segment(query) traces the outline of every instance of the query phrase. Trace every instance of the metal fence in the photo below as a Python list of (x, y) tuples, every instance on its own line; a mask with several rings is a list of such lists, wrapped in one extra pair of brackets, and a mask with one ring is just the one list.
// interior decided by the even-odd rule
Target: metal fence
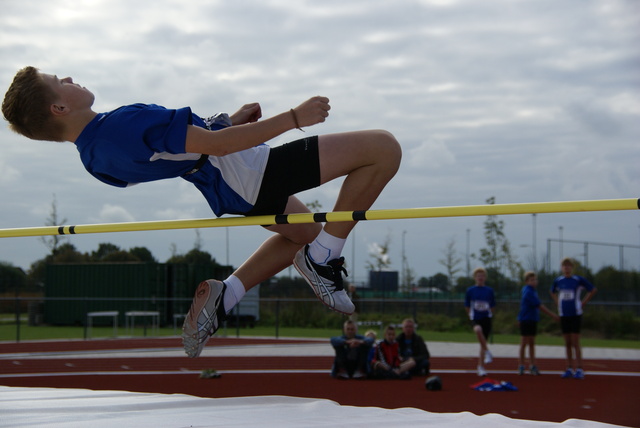
[[(172, 328), (174, 332), (178, 332), (191, 302), (191, 298), (122, 298), (108, 297), (96, 298), (60, 297), (0, 297), (0, 324), (4, 328), (0, 341), (22, 341), (21, 328), (46, 325), (81, 327), (83, 339), (91, 339), (93, 327), (114, 327), (114, 336), (131, 336), (134, 327), (141, 328), (144, 336), (158, 335), (158, 328)], [(273, 327), (273, 334), (277, 339), (281, 327), (308, 326), (323, 328), (339, 328), (345, 318), (327, 310), (314, 299), (274, 298), (260, 298), (258, 316), (253, 308), (249, 309), (250, 302), (236, 306), (226, 322), (225, 328), (251, 327), (258, 325)], [(401, 322), (402, 318), (411, 317), (419, 322), (429, 315), (441, 315), (454, 318), (464, 319), (466, 315), (461, 299), (445, 299), (435, 300), (366, 298), (358, 300), (359, 311), (357, 315), (359, 320), (383, 321), (387, 323)], [(640, 302), (595, 302), (589, 302), (589, 312), (603, 310), (609, 312), (628, 313), (632, 317), (640, 317)], [(519, 300), (503, 300), (498, 302), (500, 313), (517, 314), (519, 307)], [(55, 312), (61, 312), (58, 317)]]

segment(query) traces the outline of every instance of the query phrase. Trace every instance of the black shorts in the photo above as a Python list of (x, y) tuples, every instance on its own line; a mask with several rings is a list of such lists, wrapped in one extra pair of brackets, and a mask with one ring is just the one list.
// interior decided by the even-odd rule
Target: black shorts
[(492, 329), (492, 318), (487, 317), (479, 320), (472, 320), (472, 326), (479, 325), (482, 329), (483, 334), (486, 340), (487, 339), (488, 339), (491, 333)]
[(578, 334), (581, 332), (581, 325), (582, 315), (576, 316), (564, 316), (560, 317), (561, 325), (561, 330), (563, 334), (569, 334), (573, 333)]
[(320, 166), (317, 136), (312, 136), (279, 146), (270, 149), (269, 157), (257, 199), (253, 208), (244, 215), (250, 216), (259, 215), (283, 214), (290, 196), (300, 192), (320, 186)]
[(520, 332), (521, 336), (536, 336), (537, 334), (537, 328), (538, 322), (536, 321), (520, 321)]

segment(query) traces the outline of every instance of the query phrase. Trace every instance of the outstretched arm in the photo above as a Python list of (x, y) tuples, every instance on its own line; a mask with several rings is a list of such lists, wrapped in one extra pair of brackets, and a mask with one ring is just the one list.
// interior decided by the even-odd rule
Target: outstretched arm
[(539, 308), (541, 310), (551, 317), (556, 321), (559, 321), (559, 316), (553, 312), (544, 305), (540, 305)]
[(262, 115), (258, 104), (247, 104), (231, 117), (233, 124), (243, 123), (216, 131), (211, 131), (195, 126), (188, 126), (185, 148), (185, 152), (206, 154), (217, 156), (222, 156), (247, 149), (261, 144), (287, 131), (298, 127), (309, 126), (324, 122), (329, 113), (330, 107), (328, 98), (317, 96), (305, 101), (294, 109), (261, 121), (257, 121)]

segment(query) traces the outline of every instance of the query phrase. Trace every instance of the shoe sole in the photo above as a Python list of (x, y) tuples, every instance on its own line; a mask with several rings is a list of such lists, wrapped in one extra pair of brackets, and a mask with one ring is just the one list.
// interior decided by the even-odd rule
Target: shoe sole
[[(183, 324), (182, 335), (184, 349), (186, 354), (191, 358), (195, 358), (199, 356), (210, 338), (219, 329), (218, 309), (226, 287), (224, 283), (214, 280), (208, 280), (200, 283), (197, 288), (195, 294), (194, 299)], [(215, 303), (213, 312), (209, 314), (203, 328), (199, 328), (198, 319), (200, 316), (211, 296), (213, 285), (222, 284), (222, 290), (219, 294)], [(211, 329), (206, 328), (207, 325), (211, 325)], [(205, 336), (201, 337), (203, 331)]]
[[(313, 280), (308, 277), (303, 268), (298, 265), (303, 262), (306, 267), (306, 259), (303, 253), (298, 252), (293, 260), (293, 264), (295, 268), (299, 273), (305, 280), (312, 289), (314, 293), (320, 302), (327, 307), (333, 311), (343, 314), (348, 315), (352, 315), (354, 311), (350, 312), (341, 311), (334, 306), (324, 301), (325, 300), (320, 296), (325, 295), (331, 299), (331, 301), (335, 302), (329, 290), (325, 289), (324, 288), (325, 294), (320, 292), (320, 287), (315, 285), (314, 284)], [(301, 257), (302, 261), (297, 260)]]

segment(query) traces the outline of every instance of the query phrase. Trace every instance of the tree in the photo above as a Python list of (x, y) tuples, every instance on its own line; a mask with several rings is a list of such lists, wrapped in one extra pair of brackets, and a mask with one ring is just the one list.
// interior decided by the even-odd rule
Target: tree
[(414, 290), (415, 286), (416, 276), (415, 272), (412, 268), (408, 267), (405, 270), (405, 285), (406, 289), (403, 291), (408, 292), (410, 292)]
[(194, 248), (184, 255), (176, 254), (169, 258), (166, 263), (173, 263), (196, 264), (213, 264), (219, 266), (215, 260), (210, 253)]
[(391, 265), (391, 261), (389, 255), (389, 250), (391, 239), (390, 235), (388, 235), (385, 241), (382, 245), (375, 243), (370, 244), (369, 249), (369, 255), (375, 260), (372, 262), (368, 261), (366, 265), (369, 271), (381, 271), (387, 268)]
[[(485, 233), (484, 231), (487, 247), (481, 249), (478, 258), (488, 271), (492, 270), (502, 276), (513, 279), (518, 280), (522, 271), (522, 267), (516, 256), (512, 252), (510, 243), (504, 232), (504, 222), (494, 215), (489, 215), (485, 221), (484, 225)], [(491, 197), (485, 201), (491, 205), (495, 204), (495, 197)], [(498, 277), (492, 279), (497, 283)]]
[(461, 258), (457, 256), (457, 252), (455, 246), (455, 239), (451, 238), (447, 243), (446, 247), (442, 252), (445, 257), (438, 262), (446, 268), (449, 281), (449, 284), (452, 285), (455, 283), (455, 275), (462, 269), (458, 267), (462, 260)]
[(6, 262), (0, 262), (0, 294), (3, 294), (12, 291), (24, 290), (24, 286), (26, 283), (26, 273), (20, 268), (14, 266)]
[(152, 254), (150, 250), (145, 247), (134, 247), (129, 250), (129, 253), (136, 257), (139, 261), (144, 262), (158, 263), (157, 262), (157, 261)]
[(306, 203), (305, 204), (306, 207), (309, 208), (310, 211), (315, 212), (320, 212), (322, 209), (322, 205), (318, 200), (314, 200), (314, 201)]
[[(51, 205), (51, 209), (48, 217), (45, 222), (45, 226), (58, 226), (62, 225), (67, 222), (67, 219), (65, 218), (61, 220), (58, 217), (57, 202), (55, 193), (53, 195), (53, 200)], [(61, 243), (66, 237), (58, 235), (52, 235), (54, 236), (44, 237), (44, 236), (39, 238), (50, 251), (52, 255), (57, 252), (58, 248)]]
[(122, 251), (120, 247), (110, 243), (100, 243), (97, 250), (92, 252), (90, 257), (91, 261), (99, 262), (104, 261), (113, 253), (118, 253)]
[(432, 288), (438, 289), (442, 291), (447, 291), (449, 287), (450, 282), (448, 276), (442, 273), (437, 273), (429, 279), (429, 286)]
[(199, 229), (195, 229), (196, 237), (196, 239), (194, 243), (194, 249), (199, 250), (201, 250), (203, 245), (201, 236), (200, 231)]

